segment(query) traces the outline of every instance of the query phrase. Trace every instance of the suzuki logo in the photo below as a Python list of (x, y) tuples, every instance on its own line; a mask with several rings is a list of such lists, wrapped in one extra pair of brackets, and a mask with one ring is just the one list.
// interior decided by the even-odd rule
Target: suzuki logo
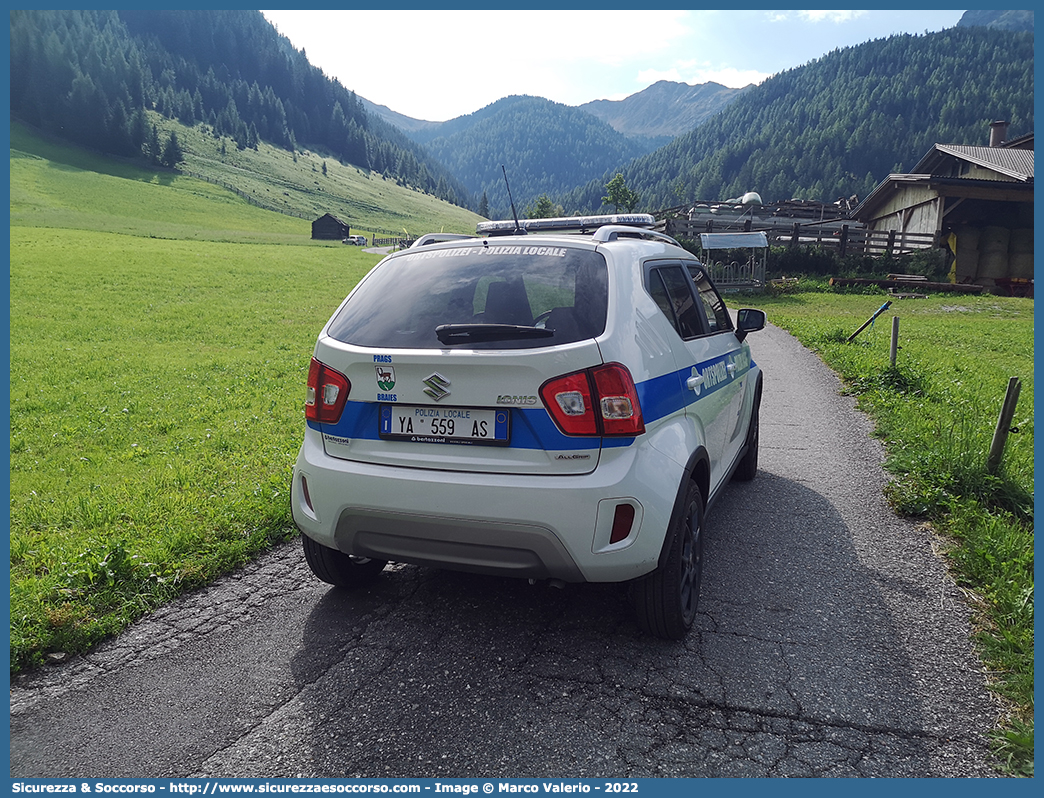
[(441, 375), (436, 372), (431, 375), (423, 381), (425, 386), (424, 393), (436, 401), (438, 401), (448, 396), (450, 392), (445, 388), (452, 383)]

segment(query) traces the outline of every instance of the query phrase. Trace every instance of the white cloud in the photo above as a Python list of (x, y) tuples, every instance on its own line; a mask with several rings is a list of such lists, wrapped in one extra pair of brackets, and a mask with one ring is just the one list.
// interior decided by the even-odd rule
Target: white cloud
[(855, 10), (810, 10), (808, 11), (797, 11), (798, 16), (807, 21), (814, 23), (824, 21), (831, 22), (838, 24), (849, 22), (860, 18), (866, 15), (867, 11)]

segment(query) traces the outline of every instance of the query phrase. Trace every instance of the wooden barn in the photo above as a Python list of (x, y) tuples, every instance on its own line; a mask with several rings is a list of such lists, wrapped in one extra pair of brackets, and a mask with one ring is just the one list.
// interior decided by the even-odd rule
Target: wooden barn
[(917, 163), (910, 174), (890, 174), (851, 214), (870, 229), (934, 234), (939, 245), (948, 248), (953, 255), (952, 282), (977, 284), (1002, 293), (1017, 288), (1032, 291), (1033, 265), (1033, 133), (1007, 141), (1007, 122), (993, 122), (989, 146), (937, 145)]
[(334, 240), (341, 241), (350, 234), (350, 226), (339, 218), (329, 213), (313, 221), (311, 238), (315, 240)]

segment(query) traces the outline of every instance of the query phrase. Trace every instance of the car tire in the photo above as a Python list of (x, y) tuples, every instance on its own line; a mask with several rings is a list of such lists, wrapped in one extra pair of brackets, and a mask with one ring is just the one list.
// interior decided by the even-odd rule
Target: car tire
[(340, 588), (350, 589), (362, 587), (373, 582), (386, 565), (386, 561), (353, 556), (317, 543), (303, 534), (302, 541), (305, 559), (313, 574), (322, 581)]
[(752, 481), (756, 475), (758, 467), (758, 455), (760, 431), (760, 413), (759, 409), (760, 403), (760, 394), (755, 399), (752, 410), (746, 445), (746, 452), (739, 462), (733, 474), (734, 479), (741, 481)]
[(691, 481), (687, 487), (683, 511), (670, 532), (672, 537), (667, 558), (662, 567), (633, 584), (633, 600), (639, 626), (647, 633), (663, 639), (680, 640), (686, 636), (695, 618), (702, 578), (704, 538), (704, 499), (697, 485)]

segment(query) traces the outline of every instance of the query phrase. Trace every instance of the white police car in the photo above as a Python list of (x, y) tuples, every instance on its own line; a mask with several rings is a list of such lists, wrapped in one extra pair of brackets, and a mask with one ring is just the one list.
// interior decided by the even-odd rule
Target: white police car
[(686, 635), (695, 615), (702, 572), (704, 513), (732, 476), (750, 480), (757, 470), (758, 412), (763, 379), (744, 338), (765, 325), (764, 312), (740, 309), (735, 326), (699, 261), (672, 239), (652, 230), (652, 216), (632, 215), (480, 223), (477, 237), (420, 239), (412, 248), (386, 256), (351, 292), (319, 334), (308, 376), (305, 437), (293, 473), (292, 512), (303, 535), (304, 555), (317, 578), (340, 587), (361, 586), (376, 577), (388, 561), (558, 582), (630, 582), (639, 624), (649, 633), (674, 640)]

